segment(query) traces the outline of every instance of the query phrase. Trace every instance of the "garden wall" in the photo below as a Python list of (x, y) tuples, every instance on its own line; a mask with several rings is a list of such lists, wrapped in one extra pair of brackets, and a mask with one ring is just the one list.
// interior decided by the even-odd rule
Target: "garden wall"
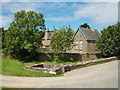
[(115, 57), (108, 57), (110, 58), (106, 58), (94, 60), (82, 62), (74, 64), (68, 65), (65, 67), (64, 68), (64, 72), (70, 71), (75, 69), (89, 65), (94, 65), (95, 64), (108, 62), (113, 61), (118, 59)]
[(118, 59), (115, 57), (108, 57), (110, 58), (105, 58), (101, 59), (93, 60), (82, 62), (72, 64), (66, 65), (54, 65), (50, 64), (52, 65), (47, 64), (49, 65), (45, 64), (37, 64), (25, 67), (25, 69), (30, 70), (36, 71), (45, 72), (53, 74), (59, 74), (73, 70), (79, 68), (87, 66), (96, 64), (103, 63), (116, 60)]
[[(87, 58), (86, 54), (74, 53), (65, 53), (66, 56), (70, 58), (70, 60), (75, 61), (80, 61), (87, 60)], [(38, 58), (38, 60), (43, 61), (49, 61), (53, 60), (54, 54), (55, 53), (39, 53)], [(92, 60), (99, 59), (100, 55), (98, 54), (90, 54), (89, 56), (89, 60)]]

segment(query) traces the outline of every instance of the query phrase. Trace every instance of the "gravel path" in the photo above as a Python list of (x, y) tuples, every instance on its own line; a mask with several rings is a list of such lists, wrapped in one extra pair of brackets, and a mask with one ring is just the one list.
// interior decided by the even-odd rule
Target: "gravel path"
[(78, 69), (65, 73), (66, 74), (62, 77), (38, 77), (40, 78), (32, 77), (26, 77), (10, 76), (4, 76), (0, 75), (1, 86), (9, 87), (24, 88), (118, 88), (118, 61), (112, 61), (110, 62), (98, 65), (96, 65), (84, 68)]

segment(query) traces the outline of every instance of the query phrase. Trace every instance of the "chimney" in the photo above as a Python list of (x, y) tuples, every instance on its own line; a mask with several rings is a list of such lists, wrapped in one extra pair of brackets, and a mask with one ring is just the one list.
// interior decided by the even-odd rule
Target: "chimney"
[(84, 28), (86, 27), (80, 26), (78, 27), (80, 28)]
[(49, 34), (49, 28), (46, 28), (45, 33), (45, 40), (48, 40)]

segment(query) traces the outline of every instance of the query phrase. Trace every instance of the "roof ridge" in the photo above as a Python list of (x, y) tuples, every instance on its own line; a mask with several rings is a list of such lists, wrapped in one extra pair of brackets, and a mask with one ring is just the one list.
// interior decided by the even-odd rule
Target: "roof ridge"
[(87, 40), (95, 40), (100, 37), (100, 33), (96, 30), (92, 28), (80, 28), (80, 30), (82, 34), (86, 39)]
[(79, 30), (85, 39), (86, 41), (87, 39), (87, 38), (84, 34), (80, 28)]

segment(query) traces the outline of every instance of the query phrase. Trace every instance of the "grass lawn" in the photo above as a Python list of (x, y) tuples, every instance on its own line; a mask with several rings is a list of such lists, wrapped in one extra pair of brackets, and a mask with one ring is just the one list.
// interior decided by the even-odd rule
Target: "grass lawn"
[(5, 75), (20, 76), (24, 76), (28, 77), (26, 76), (31, 77), (50, 77), (59, 76), (63, 76), (63, 74), (57, 74), (57, 75), (41, 72), (35, 72), (23, 69), (25, 68), (23, 67), (30, 65), (35, 64), (40, 62), (33, 62), (25, 63), (21, 63), (17, 60), (6, 58), (2, 58), (1, 60), (0, 58), (0, 62), (2, 61), (2, 63), (0, 63), (0, 67), (1, 68), (3, 69), (0, 71), (1, 74)]
[[(0, 60), (1, 64), (0, 62), (0, 68), (2, 68), (2, 70), (0, 70), (0, 74), (7, 75), (15, 76), (19, 76), (34, 77), (51, 77), (62, 76), (65, 74), (56, 74), (58, 75), (48, 73), (40, 72), (35, 71), (37, 72), (34, 71), (26, 70), (25, 71), (24, 67), (27, 66), (39, 63), (50, 64), (72, 64), (77, 62), (44, 62), (36, 61), (24, 63), (22, 63), (17, 60), (7, 58), (3, 58), (1, 59)], [(106, 63), (104, 62), (100, 62), (98, 63), (93, 63), (82, 66), (81, 66), (77, 69), (82, 68), (94, 65)]]

